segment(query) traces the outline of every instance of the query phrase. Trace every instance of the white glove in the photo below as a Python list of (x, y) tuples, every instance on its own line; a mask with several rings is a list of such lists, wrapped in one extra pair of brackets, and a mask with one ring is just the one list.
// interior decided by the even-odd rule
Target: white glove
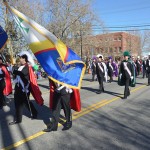
[(120, 74), (119, 76), (121, 79), (122, 75), (122, 74)]
[(133, 76), (129, 77), (132, 79), (130, 80), (133, 80)]

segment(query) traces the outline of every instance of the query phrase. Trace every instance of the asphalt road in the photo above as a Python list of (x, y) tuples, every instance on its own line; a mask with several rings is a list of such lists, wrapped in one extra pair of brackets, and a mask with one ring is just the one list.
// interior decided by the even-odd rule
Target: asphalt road
[[(124, 87), (118, 86), (116, 80), (112, 83), (105, 83), (105, 93), (101, 94), (96, 94), (98, 87), (98, 81), (90, 82), (91, 75), (85, 75), (82, 84), (81, 94), (82, 106), (82, 111), (79, 113), (72, 112), (73, 114), (73, 126), (70, 130), (66, 131), (62, 131), (62, 127), (61, 124), (57, 132), (45, 133), (41, 131), (46, 127), (49, 122), (51, 115), (49, 108), (49, 88), (47, 80), (42, 80), (38, 81), (41, 90), (43, 94), (44, 102), (44, 106), (39, 106), (33, 101), (35, 106), (39, 112), (38, 119), (34, 120), (30, 120), (30, 113), (24, 108), (24, 112), (22, 124), (10, 126), (7, 124), (13, 120), (14, 110), (13, 95), (8, 96), (7, 105), (0, 112), (0, 149), (7, 149), (30, 150), (88, 150), (150, 150), (150, 87), (146, 86), (147, 82), (147, 79), (137, 78), (137, 84), (135, 88), (131, 88), (131, 93), (130, 97), (126, 100), (122, 100), (121, 98), (123, 95)], [(30, 100), (33, 100), (32, 96)]]

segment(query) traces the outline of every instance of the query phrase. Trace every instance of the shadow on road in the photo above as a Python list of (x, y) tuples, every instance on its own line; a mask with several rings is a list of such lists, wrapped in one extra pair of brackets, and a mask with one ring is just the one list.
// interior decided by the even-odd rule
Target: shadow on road
[(41, 84), (38, 83), (39, 86), (47, 89), (51, 89), (49, 87), (49, 85), (45, 85)]

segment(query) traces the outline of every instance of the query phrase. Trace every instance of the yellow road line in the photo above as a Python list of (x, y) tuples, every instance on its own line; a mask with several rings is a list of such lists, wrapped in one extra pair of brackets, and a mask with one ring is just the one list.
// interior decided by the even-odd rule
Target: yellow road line
[[(73, 120), (74, 120), (93, 111), (104, 106), (113, 102), (120, 99), (120, 97), (115, 97), (115, 98), (108, 100), (104, 100), (94, 104), (88, 107), (83, 109), (82, 111), (78, 113), (74, 113), (73, 116)], [(2, 149), (0, 150), (10, 150), (19, 146), (25, 143), (38, 137), (44, 134), (46, 134), (45, 132), (41, 131), (37, 133), (24, 139), (17, 142), (9, 146)], [(139, 87), (132, 90), (131, 91), (132, 93), (137, 91), (145, 87), (147, 85), (143, 85)], [(58, 125), (61, 126), (61, 124)]]

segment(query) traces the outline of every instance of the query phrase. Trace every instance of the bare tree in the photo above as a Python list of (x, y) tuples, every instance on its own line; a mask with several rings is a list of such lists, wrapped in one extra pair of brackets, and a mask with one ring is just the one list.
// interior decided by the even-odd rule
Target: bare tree
[[(29, 50), (27, 49), (29, 49), (28, 45), (25, 40), (19, 29), (8, 10), (1, 1), (0, 4), (3, 4), (1, 5), (0, 6), (0, 12), (2, 15), (0, 16), (3, 16), (0, 21), (3, 20), (3, 25), (8, 35), (9, 39), (9, 41), (6, 48), (4, 49), (4, 53), (13, 55), (13, 57), (19, 52), (23, 49)], [(16, 9), (33, 19), (42, 24), (44, 24), (43, 18), (42, 16), (43, 8), (41, 4), (40, 6), (40, 0), (37, 0), (36, 3), (29, 0), (24, 1), (22, 0), (11, 0), (13, 1), (8, 2), (10, 6), (14, 6)]]
[(48, 30), (52, 32), (60, 39), (70, 47), (74, 49), (76, 52), (82, 56), (82, 47), (84, 52), (85, 51), (84, 46), (85, 37), (90, 34), (92, 33), (92, 23), (95, 18), (93, 17), (95, 17), (92, 10), (91, 9), (91, 0), (84, 1), (84, 2), (80, 0), (47, 0), (46, 5), (47, 3), (47, 18), (48, 22), (47, 26)]
[(150, 50), (150, 31), (145, 31), (143, 32), (139, 32), (139, 34), (141, 42), (141, 48), (142, 52), (149, 52)]

